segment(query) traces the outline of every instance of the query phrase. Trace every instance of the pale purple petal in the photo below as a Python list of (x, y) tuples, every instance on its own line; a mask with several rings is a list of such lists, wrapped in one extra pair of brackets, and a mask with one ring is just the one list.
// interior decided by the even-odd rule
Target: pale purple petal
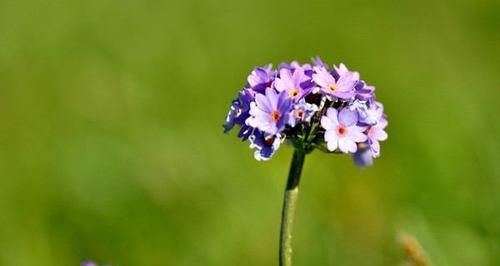
[(357, 123), (358, 121), (358, 114), (355, 110), (351, 110), (348, 108), (343, 108), (340, 112), (338, 116), (339, 123), (344, 125), (345, 126), (349, 127)]

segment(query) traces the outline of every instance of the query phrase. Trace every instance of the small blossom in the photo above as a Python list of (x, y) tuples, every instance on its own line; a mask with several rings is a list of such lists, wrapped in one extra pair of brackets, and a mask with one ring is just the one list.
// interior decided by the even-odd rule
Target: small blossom
[(359, 123), (361, 124), (368, 125), (375, 125), (380, 119), (383, 114), (382, 112), (383, 110), (382, 106), (378, 103), (374, 103), (363, 101), (355, 100), (350, 106), (349, 104), (349, 109), (357, 111), (359, 119)]
[(250, 108), (250, 116), (246, 121), (247, 125), (251, 126), (271, 135), (275, 135), (284, 129), (287, 121), (288, 123), (288, 116), (292, 106), (291, 101), (287, 96), (286, 92), (277, 93), (274, 89), (268, 88), (265, 95), (257, 94), (255, 98), (255, 102), (252, 102)]
[(254, 69), (247, 79), (248, 83), (253, 90), (259, 93), (263, 93), (266, 89), (271, 87), (274, 81), (275, 75), (276, 77), (276, 72), (272, 70), (272, 65), (270, 64), (264, 67), (258, 67)]
[(244, 125), (246, 120), (249, 116), (250, 104), (254, 99), (254, 92), (249, 89), (245, 89), (239, 92), (239, 99), (233, 100), (230, 110), (226, 117), (226, 122), (224, 125), (224, 132), (226, 133), (232, 129), (236, 125)]
[(251, 135), (249, 139), (251, 143), (249, 148), (255, 149), (254, 156), (255, 160), (262, 161), (269, 160), (280, 146), (282, 141), (282, 138), (280, 134), (274, 135), (268, 135), (265, 133), (258, 130), (255, 130), (253, 134)]
[(338, 78), (347, 75), (351, 75), (354, 80), (359, 81), (360, 77), (359, 73), (354, 71), (349, 71), (347, 67), (342, 63), (338, 66), (340, 67), (334, 66), (334, 74), (335, 78)]
[[(341, 152), (348, 153), (354, 153), (357, 149), (356, 143), (366, 141), (367, 137), (363, 132), (364, 128), (356, 126), (352, 121), (353, 115), (354, 112), (350, 111), (348, 108), (344, 108), (340, 113), (334, 108), (329, 108), (327, 111), (327, 115), (321, 118), (321, 126), (326, 130), (325, 133), (324, 138), (327, 143), (327, 147), (329, 151), (334, 151), (338, 148)], [(340, 122), (344, 120), (344, 123)]]
[(306, 76), (302, 67), (298, 66), (293, 70), (291, 70), (284, 68), (280, 70), (280, 77), (275, 80), (275, 86), (277, 91), (281, 92), (285, 91), (290, 98), (295, 102), (299, 100), (305, 96), (309, 91), (313, 87), (307, 88), (303, 88), (303, 83), (307, 82), (310, 78)]
[(388, 124), (386, 119), (385, 118), (381, 118), (381, 119), (378, 123), (373, 126), (370, 127), (367, 132), (368, 140), (369, 145), (374, 157), (379, 157), (380, 155), (380, 146), (379, 142), (381, 141), (385, 141), (386, 140), (388, 136), (384, 129), (387, 125)]
[(367, 101), (372, 100), (375, 96), (374, 94), (375, 88), (374, 86), (370, 86), (366, 85), (363, 81), (358, 81), (356, 85), (355, 86), (355, 91), (356, 95), (355, 98), (363, 101)]
[(288, 124), (293, 127), (299, 123), (302, 122), (308, 122), (310, 121), (312, 116), (318, 111), (318, 106), (314, 104), (307, 103), (303, 98), (300, 102), (295, 105), (289, 116), (289, 120)]
[(91, 261), (86, 261), (82, 262), (81, 266), (98, 266), (97, 264)]
[(330, 95), (342, 99), (347, 99), (351, 98), (355, 95), (354, 86), (357, 81), (354, 74), (350, 72), (345, 72), (336, 80), (332, 75), (326, 68), (322, 67), (313, 67), (314, 73), (312, 77), (314, 81), (326, 95)]
[(360, 143), (357, 150), (353, 155), (353, 160), (357, 166), (358, 166), (362, 169), (373, 164), (373, 156), (368, 144), (366, 143)]

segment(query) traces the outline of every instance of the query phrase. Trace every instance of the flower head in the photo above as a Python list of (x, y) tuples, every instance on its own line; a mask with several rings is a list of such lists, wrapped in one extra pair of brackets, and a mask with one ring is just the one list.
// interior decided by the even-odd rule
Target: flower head
[(375, 100), (375, 87), (367, 85), (360, 77), (360, 73), (350, 70), (343, 64), (330, 68), (317, 56), (311, 64), (303, 64), (293, 61), (289, 64), (282, 63), (276, 70), (269, 66), (255, 68), (249, 76), (247, 85), (238, 93), (238, 97), (233, 100), (224, 125), (224, 131), (227, 132), (236, 126), (241, 127), (237, 135), (244, 141), (249, 140), (251, 149), (255, 149), (254, 156), (256, 160), (267, 160), (271, 158), (286, 139), (297, 149), (301, 149), (307, 153), (317, 148), (326, 152), (351, 153), (356, 164), (362, 168), (372, 164), (374, 158), (380, 156), (380, 142), (388, 138), (385, 129), (387, 122), (382, 105)]

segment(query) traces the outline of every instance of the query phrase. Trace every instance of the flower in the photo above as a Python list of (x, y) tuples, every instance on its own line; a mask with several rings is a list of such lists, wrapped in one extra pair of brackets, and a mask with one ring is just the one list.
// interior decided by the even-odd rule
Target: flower
[(360, 143), (362, 144), (358, 144), (358, 148), (356, 152), (352, 155), (353, 160), (357, 166), (358, 166), (362, 169), (373, 164), (373, 156), (368, 144), (366, 143)]
[(288, 124), (293, 127), (300, 122), (309, 122), (314, 114), (314, 113), (318, 111), (318, 106), (314, 104), (307, 103), (303, 98), (300, 102), (295, 105), (294, 105), (293, 109), (290, 114)]
[(347, 108), (342, 109), (340, 113), (334, 108), (329, 108), (327, 111), (327, 115), (321, 118), (321, 125), (325, 130), (324, 138), (327, 143), (327, 147), (329, 151), (334, 151), (338, 148), (342, 153), (354, 153), (357, 149), (356, 143), (366, 141), (367, 137), (363, 132), (365, 129), (356, 125), (357, 118), (357, 114)]
[(273, 82), (276, 75), (276, 72), (272, 70), (272, 65), (270, 64), (264, 67), (258, 67), (254, 69), (247, 79), (249, 86), (255, 91), (259, 93), (263, 93), (266, 89), (271, 87)]
[(268, 135), (265, 133), (258, 130), (255, 130), (249, 139), (251, 143), (250, 148), (254, 149), (255, 147), (254, 158), (258, 161), (264, 160), (269, 160), (280, 146), (282, 141), (282, 137), (280, 134), (274, 135)]
[(241, 126), (245, 124), (245, 120), (249, 117), (250, 104), (254, 99), (254, 94), (256, 93), (249, 89), (245, 89), (238, 93), (238, 98), (233, 101), (229, 111), (226, 117), (226, 123), (223, 125), (225, 134), (233, 128), (235, 124)]
[(358, 80), (356, 75), (349, 71), (340, 73), (338, 79), (335, 79), (329, 71), (324, 67), (320, 67), (316, 66), (313, 67), (314, 73), (312, 76), (312, 78), (316, 84), (320, 87), (321, 91), (327, 95), (330, 95), (342, 99), (348, 99), (352, 98), (355, 94), (354, 86)]
[(374, 95), (375, 87), (366, 85), (363, 81), (358, 81), (356, 85), (355, 86), (355, 91), (356, 95), (355, 98), (361, 100), (366, 101), (371, 100), (375, 97)]
[(250, 148), (254, 150), (254, 159), (261, 161), (270, 159), (286, 140), (296, 148), (308, 153), (316, 149), (326, 152), (351, 153), (355, 163), (362, 168), (373, 163), (373, 158), (380, 156), (380, 141), (387, 139), (386, 127), (387, 121), (382, 104), (375, 100), (375, 88), (361, 79), (359, 73), (348, 69), (344, 64), (335, 65), (331, 68), (318, 57), (312, 59), (313, 64), (301, 64), (295, 60), (290, 63), (281, 63), (276, 70), (270, 65), (254, 68), (247, 79), (247, 83), (232, 102), (223, 127), (226, 133), (236, 126), (240, 126), (237, 137), (250, 142)]
[(360, 78), (360, 76), (358, 72), (353, 71), (349, 71), (347, 67), (342, 63), (338, 66), (340, 67), (334, 66), (334, 75), (337, 80), (340, 77), (347, 75), (351, 75), (353, 79), (357, 80), (357, 82)]
[(352, 110), (356, 110), (358, 114), (360, 124), (369, 125), (375, 125), (380, 119), (383, 114), (383, 112), (382, 114), (383, 109), (380, 103), (374, 102), (375, 103), (371, 102), (364, 101), (356, 100), (351, 104), (349, 105), (349, 109)]
[(286, 92), (277, 93), (273, 88), (267, 88), (264, 95), (258, 93), (255, 98), (255, 102), (252, 102), (250, 106), (250, 117), (246, 120), (246, 124), (252, 127), (257, 128), (262, 131), (269, 134), (274, 135), (283, 130), (288, 119), (289, 112), (292, 106), (291, 101), (287, 96)]
[(277, 91), (281, 92), (285, 91), (290, 98), (294, 101), (297, 101), (304, 97), (312, 87), (307, 88), (303, 88), (303, 86), (308, 86), (305, 84), (310, 78), (306, 76), (302, 67), (298, 66), (292, 70), (286, 68), (282, 68), (279, 72), (280, 77), (275, 80), (275, 86)]
[(386, 140), (388, 136), (386, 132), (384, 130), (388, 123), (386, 119), (383, 116), (378, 123), (373, 126), (370, 127), (367, 131), (368, 141), (369, 145), (374, 157), (379, 157), (380, 155), (380, 146), (379, 142), (381, 141), (385, 141)]
[(91, 261), (87, 261), (89, 260), (82, 262), (81, 266), (98, 266), (97, 264)]

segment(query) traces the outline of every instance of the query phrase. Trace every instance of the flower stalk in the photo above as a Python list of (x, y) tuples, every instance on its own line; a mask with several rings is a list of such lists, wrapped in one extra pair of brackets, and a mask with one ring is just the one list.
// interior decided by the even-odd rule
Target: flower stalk
[(292, 235), (298, 196), (300, 179), (306, 153), (303, 149), (295, 148), (291, 164), (285, 191), (282, 213), (281, 228), (280, 232), (279, 265), (282, 266), (292, 266)]

